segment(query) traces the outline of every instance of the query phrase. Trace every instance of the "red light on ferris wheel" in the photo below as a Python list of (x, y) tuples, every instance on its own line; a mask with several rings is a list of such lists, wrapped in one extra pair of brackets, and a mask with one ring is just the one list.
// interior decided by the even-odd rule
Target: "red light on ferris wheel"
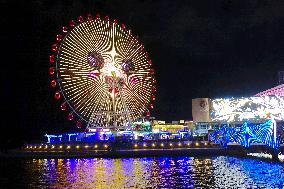
[(87, 20), (89, 21), (93, 20), (93, 16), (90, 14), (87, 15)]
[(79, 130), (82, 126), (82, 123), (79, 121), (77, 121), (76, 126)]
[(62, 30), (65, 34), (68, 30), (69, 29), (65, 26), (64, 27), (63, 25)]
[(58, 34), (56, 37), (56, 41), (59, 42), (62, 40), (62, 35)]
[(53, 52), (56, 52), (57, 50), (57, 44), (53, 44), (51, 47)]
[(126, 28), (124, 24), (121, 24), (122, 31), (123, 30)]
[(55, 61), (55, 56), (53, 55), (52, 54), (49, 58), (50, 63), (54, 63)]
[(146, 116), (150, 116), (150, 112), (148, 112), (150, 111), (146, 112)]
[(59, 100), (61, 96), (60, 93), (61, 92), (56, 92), (54, 96), (55, 99), (58, 100)]
[(96, 17), (97, 20), (100, 19), (100, 14), (98, 13), (97, 12)]
[(153, 104), (150, 104), (149, 107), (151, 109), (155, 108), (154, 107)]
[(84, 21), (83, 16), (79, 16), (78, 18), (78, 22), (82, 23)]
[(65, 111), (67, 108), (65, 101), (64, 103), (62, 103), (60, 107), (62, 111)]
[(52, 80), (50, 84), (51, 86), (51, 87), (55, 88), (57, 84), (55, 80)]
[(69, 22), (69, 26), (74, 27), (75, 26), (75, 22), (76, 21), (72, 20), (70, 21)]
[(148, 51), (147, 53), (146, 51), (145, 55), (148, 59), (149, 56)]
[(55, 71), (53, 67), (52, 67), (50, 68), (49, 69), (49, 74), (52, 75), (56, 72)]
[(68, 120), (71, 121), (73, 120), (73, 115), (74, 114), (70, 113), (68, 115)]

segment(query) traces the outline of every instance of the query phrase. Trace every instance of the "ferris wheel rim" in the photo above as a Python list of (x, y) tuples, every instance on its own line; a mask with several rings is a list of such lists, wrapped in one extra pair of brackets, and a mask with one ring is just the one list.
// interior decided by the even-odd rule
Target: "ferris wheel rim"
[[(82, 23), (91, 22), (89, 23), (94, 22), (94, 23), (99, 19), (95, 18), (97, 19), (87, 20), (85, 20), (81, 22), (76, 24), (74, 21), (75, 25), (70, 27), (71, 29), (65, 27), (66, 30), (66, 28), (69, 30), (61, 32), (61, 35), (63, 32), (63, 37), (60, 41), (56, 43), (57, 45), (55, 66), (56, 78), (61, 96), (64, 101), (62, 104), (65, 103), (70, 109), (71, 114), (72, 114), (76, 115), (79, 119), (79, 121), (83, 121), (87, 123), (91, 122), (90, 121), (90, 118), (86, 117), (75, 108), (72, 102), (65, 94), (65, 90), (62, 85), (62, 79), (60, 71), (61, 63), (60, 59), (62, 47), (65, 43), (66, 39), (76, 27), (79, 27)], [(146, 59), (148, 63), (149, 61), (150, 67), (152, 67), (152, 62), (150, 58), (148, 58), (148, 52), (144, 50), (143, 46), (143, 51), (147, 54), (147, 58)], [(151, 89), (150, 96), (154, 95), (155, 90), (156, 91), (154, 82), (152, 85), (151, 85), (153, 89)], [(151, 99), (147, 101), (148, 105), (146, 106), (145, 107), (143, 111), (145, 111), (149, 112), (149, 109), (146, 107), (151, 103)], [(108, 17), (108, 20), (106, 21), (102, 19), (98, 20), (102, 22), (111, 22)], [(135, 38), (135, 36), (130, 32), (129, 31), (129, 36)], [(154, 75), (153, 73), (152, 75), (152, 79), (155, 80)], [(125, 29), (124, 23), (123, 25), (122, 23), (120, 27), (124, 26)], [(116, 22), (112, 22), (113, 25)]]
[[(67, 103), (69, 108), (73, 109), (72, 110), (71, 112), (76, 114), (80, 119), (82, 122), (82, 120), (86, 122), (88, 122), (84, 117), (77, 112), (73, 106), (69, 101), (65, 95), (64, 91), (63, 93), (63, 88), (62, 88), (60, 80), (61, 80), (59, 74), (60, 76), (59, 68), (60, 70), (60, 63), (58, 63), (59, 61), (59, 56), (60, 50), (62, 46), (64, 41), (66, 38), (66, 37), (71, 33), (67, 32), (66, 33), (64, 36), (64, 37), (60, 43), (57, 51), (56, 56), (57, 57), (56, 60), (55, 64), (56, 68), (56, 75), (58, 82), (57, 81), (62, 97), (63, 95), (64, 101), (63, 103)], [(73, 28), (71, 29), (73, 29), (78, 26), (78, 25)]]

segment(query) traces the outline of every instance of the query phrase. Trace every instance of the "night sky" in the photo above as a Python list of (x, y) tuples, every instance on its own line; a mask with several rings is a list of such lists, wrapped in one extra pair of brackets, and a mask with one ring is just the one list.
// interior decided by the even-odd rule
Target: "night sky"
[(66, 114), (61, 111), (58, 103), (53, 98), (54, 90), (50, 88), (50, 76), (48, 75), (50, 48), (54, 41), (56, 34), (60, 33), (62, 27), (68, 24), (69, 20), (74, 19), (81, 15), (101, 13), (101, 17), (107, 15), (112, 19), (117, 19), (119, 23), (123, 23), (137, 35), (152, 59), (156, 71), (157, 89), (155, 108), (151, 113), (157, 119), (169, 121), (182, 119), (191, 120), (191, 99), (199, 97), (217, 98), (215, 97), (249, 96), (278, 84), (277, 72), (284, 69), (284, 1), (260, 1), (254, 0), (232, 1), (228, 0), (218, 1), (184, 1), (162, 0), (154, 1), (150, 0), (96, 1), (62, 0), (50, 1), (19, 1), (1, 0), (1, 87), (1, 115), (1, 147), (12, 146), (31, 140), (42, 139), (43, 134), (74, 130), (75, 123), (66, 120)]

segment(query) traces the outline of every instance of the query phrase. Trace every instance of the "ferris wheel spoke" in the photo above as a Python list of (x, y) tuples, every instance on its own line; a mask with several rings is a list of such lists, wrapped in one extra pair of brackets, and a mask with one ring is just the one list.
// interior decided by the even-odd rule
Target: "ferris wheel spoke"
[[(132, 91), (131, 93), (132, 94), (128, 96), (127, 94), (126, 99), (133, 99), (137, 104), (138, 102), (138, 106), (139, 104), (143, 106), (144, 106), (144, 104), (146, 100), (146, 98), (144, 98), (136, 93), (137, 92)], [(125, 101), (128, 102), (128, 100)], [(131, 104), (130, 102), (129, 104)]]
[[(70, 100), (77, 99), (73, 101), (76, 103), (78, 103), (78, 102), (75, 101), (79, 101), (79, 104), (84, 100), (82, 99), (86, 99), (88, 97), (88, 99), (96, 100), (95, 95), (96, 94), (100, 94), (100, 88), (95, 89), (97, 90), (92, 90), (92, 91), (89, 95), (89, 97), (85, 95), (86, 96), (84, 96), (80, 98), (77, 98), (82, 94), (78, 92), (74, 94), (76, 94), (77, 95), (72, 95), (74, 96), (70, 97)], [(89, 90), (90, 91), (88, 87), (89, 86), (83, 86), (84, 88), (83, 94), (85, 92), (87, 95)], [(88, 103), (87, 99), (86, 102), (87, 103)], [(90, 96), (91, 95), (93, 96)]]
[(131, 32), (118, 24), (107, 19), (96, 19), (92, 20), (88, 19), (87, 21), (79, 23), (66, 33), (58, 46), (56, 58), (56, 75), (62, 94), (67, 102), (76, 113), (93, 126), (118, 127), (139, 117), (147, 110), (146, 106), (150, 103), (153, 90), (153, 74), (148, 62), (149, 60), (148, 55), (143, 46)]
[[(90, 100), (95, 101), (100, 97), (96, 95), (99, 94), (101, 94), (101, 88), (96, 87), (98, 88), (93, 89), (90, 94), (85, 98), (87, 98), (85, 102), (85, 104), (89, 103)], [(81, 95), (79, 94), (75, 97), (74, 97), (75, 99), (79, 97), (77, 96)], [(88, 91), (90, 90), (86, 87), (85, 89)], [(79, 101), (80, 102), (82, 102), (81, 98)]]

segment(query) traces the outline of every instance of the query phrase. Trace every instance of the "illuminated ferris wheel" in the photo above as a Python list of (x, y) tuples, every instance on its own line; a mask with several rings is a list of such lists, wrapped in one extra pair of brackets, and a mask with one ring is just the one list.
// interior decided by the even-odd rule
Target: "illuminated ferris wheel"
[(53, 54), (50, 57), (51, 66), (48, 73), (53, 77), (51, 81), (51, 86), (56, 89), (54, 96), (55, 100), (61, 100), (61, 110), (66, 111), (68, 120), (75, 120), (78, 128), (81, 128), (85, 122), (87, 129), (96, 128), (109, 128), (114, 130), (131, 128), (131, 122), (142, 116), (150, 116), (149, 109), (153, 108), (152, 100), (155, 100), (155, 94), (156, 90), (155, 86), (154, 70), (152, 67), (152, 62), (145, 48), (131, 32), (131, 30), (127, 30), (124, 24), (118, 24), (117, 20), (110, 20), (108, 16), (101, 18), (99, 14), (94, 17), (90, 14), (85, 17), (81, 16), (76, 20), (71, 20), (68, 27), (64, 26), (61, 34), (56, 35), (56, 42), (51, 46)]

